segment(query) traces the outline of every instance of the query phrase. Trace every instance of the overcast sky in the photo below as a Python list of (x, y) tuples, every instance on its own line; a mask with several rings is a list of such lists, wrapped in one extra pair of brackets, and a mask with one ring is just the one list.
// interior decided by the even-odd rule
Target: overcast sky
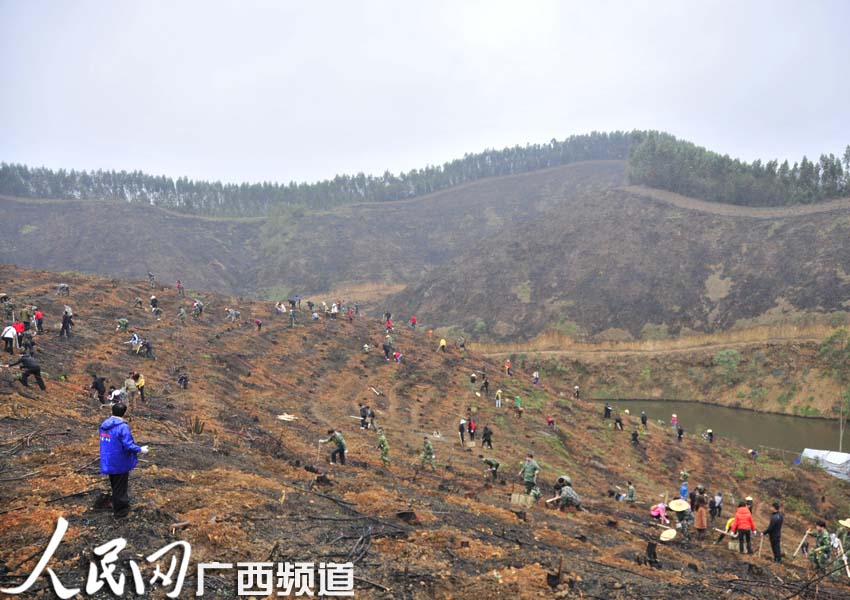
[(0, 0), (0, 161), (69, 168), (111, 168), (225, 181), (313, 180), (341, 173), (397, 171), (433, 164), (487, 148), (546, 141), (593, 130), (648, 128), (664, 130), (715, 150), (748, 159), (841, 153), (850, 140), (850, 0), (693, 2), (413, 1), (359, 2), (355, 0), (285, 2)]

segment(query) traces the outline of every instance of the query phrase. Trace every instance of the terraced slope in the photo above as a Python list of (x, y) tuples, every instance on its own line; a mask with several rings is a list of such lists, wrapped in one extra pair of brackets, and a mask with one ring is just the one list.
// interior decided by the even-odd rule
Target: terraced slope
[[(36, 338), (48, 392), (22, 388), (8, 369), (0, 377), (0, 585), (19, 584), (34, 566), (61, 515), (71, 526), (51, 564), (67, 584), (83, 584), (91, 548), (115, 536), (128, 539), (128, 553), (146, 554), (178, 538), (192, 543), (192, 561), (355, 561), (357, 598), (454, 598), (473, 594), (509, 598), (552, 597), (545, 578), (563, 558), (563, 578), (558, 597), (717, 597), (730, 589), (778, 599), (799, 588), (810, 574), (801, 564), (774, 566), (763, 556), (742, 557), (712, 543), (681, 540), (659, 547), (660, 570), (634, 562), (660, 531), (648, 521), (648, 504), (676, 492), (680, 468), (691, 471), (691, 481), (739, 498), (751, 493), (757, 497), (756, 526), (766, 526), (768, 500), (780, 496), (786, 503), (786, 549), (818, 515), (832, 520), (850, 514), (847, 485), (816, 472), (765, 459), (756, 466), (746, 461), (745, 450), (720, 440), (712, 446), (692, 439), (679, 446), (668, 429), (652, 424), (636, 449), (589, 405), (564, 396), (574, 381), (569, 372), (539, 388), (530, 384), (528, 374), (502, 375), (498, 364), (473, 354), (435, 352), (436, 341), (422, 331), (397, 331), (397, 346), (406, 356), (401, 364), (386, 362), (380, 352), (363, 353), (363, 343), (379, 344), (384, 333), (373, 320), (301, 322), (293, 329), (270, 315), (269, 305), (206, 295), (207, 316), (181, 327), (173, 317), (181, 300), (168, 290), (158, 292), (165, 313), (162, 321), (130, 304), (148, 291), (143, 284), (90, 277), (72, 277), (69, 300), (51, 295), (57, 275), (2, 267), (3, 290), (15, 300), (33, 302), (46, 312), (48, 334)], [(92, 505), (108, 484), (97, 468), (98, 428), (106, 413), (86, 392), (92, 371), (118, 382), (133, 368), (146, 376), (148, 401), (131, 406), (130, 421), (136, 440), (152, 447), (131, 476), (132, 513), (119, 521)], [(538, 506), (526, 511), (510, 505), (510, 494), (520, 487), (516, 472), (527, 451), (533, 451), (542, 467), (539, 483), (547, 498), (558, 475), (569, 472), (589, 512), (563, 513)], [(453, 431), (468, 409), (495, 430), (493, 452), (503, 465), (499, 483), (488, 482), (475, 450), (462, 450)], [(526, 412), (520, 419), (471, 392), (468, 373), (486, 368), (494, 389), (522, 397)], [(375, 433), (360, 430), (355, 415), (358, 401), (375, 406), (391, 447), (391, 467), (381, 467)], [(340, 428), (349, 444), (349, 464), (331, 468), (317, 441), (330, 426)], [(113, 324), (122, 316), (155, 344), (156, 361), (133, 355)], [(70, 341), (55, 338), (55, 321), (65, 302), (73, 306), (78, 324)], [(633, 479), (641, 502), (633, 508), (610, 500), (605, 491)], [(436, 432), (437, 472), (418, 469), (422, 436)], [(235, 577), (224, 575), (206, 581), (207, 596), (234, 598)], [(819, 598), (843, 598), (850, 590), (842, 581), (820, 584)], [(238, 306), (244, 319), (234, 325), (223, 321), (225, 306)], [(189, 390), (177, 389), (175, 372), (183, 366), (192, 377)], [(30, 597), (47, 597), (48, 580), (42, 577)], [(249, 321), (254, 315), (265, 321), (260, 334)], [(548, 430), (543, 419), (554, 415), (559, 429)], [(292, 422), (277, 420), (284, 412), (298, 417)], [(197, 584), (192, 570), (186, 588)]]

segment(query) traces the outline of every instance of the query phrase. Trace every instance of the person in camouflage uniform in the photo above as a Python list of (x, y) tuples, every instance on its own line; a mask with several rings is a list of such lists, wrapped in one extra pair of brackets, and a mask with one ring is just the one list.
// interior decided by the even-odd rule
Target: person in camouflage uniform
[(841, 569), (843, 565), (847, 564), (844, 557), (847, 557), (848, 562), (850, 559), (848, 545), (850, 542), (850, 518), (843, 520), (839, 520), (839, 526), (835, 533), (835, 545), (834, 545), (836, 557), (832, 568), (836, 577), (841, 577), (843, 573)]
[(558, 505), (561, 510), (572, 506), (578, 509), (581, 509), (581, 500), (579, 496), (572, 487), (570, 476), (564, 476), (564, 484), (560, 490)]
[(501, 466), (499, 461), (493, 458), (487, 458), (483, 455), (479, 455), (479, 457), (482, 461), (488, 468), (488, 473), (492, 475), (492, 479), (495, 481), (498, 477), (498, 470)]
[(21, 348), (24, 353), (34, 354), (34, 348), (36, 343), (34, 339), (31, 331), (25, 331), (21, 337)]
[(635, 503), (636, 499), (636, 491), (634, 486), (632, 482), (628, 480), (628, 492), (625, 501), (628, 503)]
[(529, 453), (526, 458), (526, 460), (523, 464), (519, 473), (519, 475), (523, 477), (525, 488), (525, 493), (529, 495), (536, 485), (536, 477), (540, 470), (538, 463), (533, 459), (533, 454)]
[(695, 517), (693, 511), (689, 508), (685, 508), (684, 510), (678, 511), (674, 511), (677, 518), (677, 528), (681, 529), (682, 536), (686, 539), (690, 539), (690, 531), (695, 522)]
[(390, 463), (389, 454), (389, 445), (383, 430), (378, 430), (379, 435), (377, 448), (380, 450), (380, 457), (383, 465), (388, 467)]
[(122, 318), (117, 320), (117, 324), (116, 331), (118, 331), (127, 332), (128, 330), (129, 323), (128, 319), (124, 318)]
[(126, 379), (124, 380), (123, 387), (126, 390), (128, 398), (128, 403), (134, 402), (136, 398), (140, 395), (136, 380), (133, 378), (134, 372), (130, 371)]
[(184, 325), (186, 324), (186, 318), (187, 314), (185, 308), (181, 305), (178, 311), (177, 317), (181, 324)]
[(7, 321), (14, 321), (15, 304), (8, 300), (3, 303), (4, 309), (4, 316)]
[(423, 451), (420, 463), (423, 468), (428, 464), (432, 469), (432, 470), (436, 471), (436, 467), (434, 449), (430, 441), (427, 436), (424, 438)]
[(347, 446), (342, 434), (335, 430), (331, 429), (327, 431), (329, 437), (325, 439), (321, 439), (319, 443), (326, 443), (333, 442), (335, 445), (335, 450), (331, 453), (330, 462), (332, 464), (336, 464), (336, 458), (339, 456), (340, 464), (345, 465), (345, 455), (347, 451)]
[(825, 571), (831, 560), (831, 542), (829, 534), (826, 528), (826, 524), (822, 519), (816, 522), (816, 531), (811, 534), (815, 539), (815, 547), (809, 554), (810, 559), (814, 568), (821, 571)]

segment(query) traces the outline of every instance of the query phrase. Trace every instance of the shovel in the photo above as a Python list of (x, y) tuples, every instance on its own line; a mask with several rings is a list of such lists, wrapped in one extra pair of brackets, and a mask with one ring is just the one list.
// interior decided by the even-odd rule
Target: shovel
[(846, 574), (850, 579), (850, 567), (848, 564), (848, 560), (847, 555), (843, 546), (840, 540), (838, 540), (839, 548), (842, 556), (841, 557), (845, 567)]
[(727, 535), (732, 538), (735, 539), (738, 537), (737, 533), (732, 533), (726, 530), (722, 530), (714, 527), (714, 531), (718, 532), (722, 534)]
[(792, 558), (797, 556), (803, 545), (811, 531), (811, 529), (807, 529), (797, 548), (794, 552), (792, 556)]

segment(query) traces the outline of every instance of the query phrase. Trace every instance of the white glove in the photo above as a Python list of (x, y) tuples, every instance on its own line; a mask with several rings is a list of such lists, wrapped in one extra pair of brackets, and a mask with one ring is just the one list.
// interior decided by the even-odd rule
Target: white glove
[(149, 451), (149, 446), (145, 445), (143, 446), (141, 446), (140, 450), (142, 454), (147, 454)]

